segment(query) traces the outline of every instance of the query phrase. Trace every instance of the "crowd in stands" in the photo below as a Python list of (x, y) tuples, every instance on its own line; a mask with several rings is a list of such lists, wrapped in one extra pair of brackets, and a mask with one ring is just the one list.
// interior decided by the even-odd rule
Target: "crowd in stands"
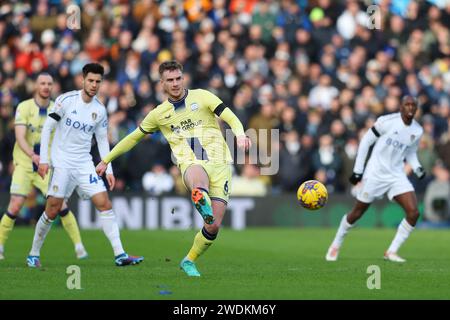
[[(46, 71), (54, 77), (53, 98), (64, 92), (80, 88), (82, 79), (81, 68), (86, 62), (97, 61), (104, 65), (106, 72), (99, 97), (106, 107), (109, 115), (109, 139), (111, 146), (135, 129), (146, 114), (166, 98), (159, 83), (158, 65), (165, 60), (176, 59), (184, 65), (185, 83), (188, 88), (204, 88), (216, 94), (237, 114), (245, 128), (279, 130), (280, 143), (271, 146), (280, 156), (280, 167), (276, 175), (261, 176), (258, 162), (235, 166), (235, 195), (253, 193), (259, 196), (270, 193), (295, 191), (301, 182), (308, 179), (317, 179), (325, 183), (330, 193), (346, 192), (350, 186), (347, 180), (351, 174), (360, 138), (378, 116), (398, 111), (402, 95), (409, 94), (417, 97), (420, 104), (417, 119), (425, 129), (419, 152), (419, 158), (429, 176), (423, 181), (413, 180), (418, 192), (424, 192), (428, 183), (434, 179), (435, 165), (444, 170), (450, 169), (450, 1), (381, 0), (377, 1), (285, 0), (152, 0), (130, 1), (119, 0), (99, 1), (37, 0), (33, 1), (8, 1), (0, 6), (0, 191), (7, 192), (11, 181), (14, 134), (14, 112), (19, 102), (32, 96), (34, 79), (39, 72)], [(113, 166), (118, 179), (116, 188), (120, 191), (137, 191), (159, 194), (166, 192), (185, 192), (177, 169), (171, 161), (170, 148), (162, 135), (157, 133), (148, 136), (130, 152), (114, 161)], [(77, 29), (77, 11), (66, 14), (67, 7), (73, 3), (79, 5), (80, 25)], [(262, 138), (254, 143), (267, 143)]]

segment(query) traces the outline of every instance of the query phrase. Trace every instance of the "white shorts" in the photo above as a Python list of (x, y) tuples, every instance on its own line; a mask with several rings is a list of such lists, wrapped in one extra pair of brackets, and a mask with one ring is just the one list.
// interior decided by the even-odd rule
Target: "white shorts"
[(391, 201), (395, 196), (409, 192), (414, 191), (414, 189), (412, 185), (406, 176), (405, 177), (397, 178), (394, 180), (380, 180), (373, 178), (363, 178), (361, 185), (359, 189), (356, 193), (356, 198), (360, 201), (366, 203), (370, 203), (377, 199), (381, 198), (386, 192), (388, 197)]
[(80, 198), (87, 200), (98, 193), (106, 191), (106, 188), (102, 179), (96, 173), (93, 165), (88, 165), (84, 168), (78, 168), (74, 169), (66, 168), (53, 168), (53, 172), (50, 181), (47, 195), (55, 197), (69, 199), (75, 189), (75, 187)]

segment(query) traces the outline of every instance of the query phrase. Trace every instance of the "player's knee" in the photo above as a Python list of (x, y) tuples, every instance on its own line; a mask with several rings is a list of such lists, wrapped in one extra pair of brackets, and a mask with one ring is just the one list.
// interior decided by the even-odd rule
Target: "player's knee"
[(46, 208), (47, 209), (45, 209), (47, 213), (53, 213), (57, 214), (60, 211), (61, 207), (58, 203), (47, 203)]
[(17, 216), (22, 207), (22, 203), (18, 201), (15, 201), (11, 200), (8, 206), (8, 208), (7, 210), (11, 215), (16, 216)]
[(48, 198), (46, 205), (45, 211), (47, 216), (51, 219), (54, 219), (58, 214), (61, 209), (62, 203), (58, 200), (50, 198)]
[(104, 197), (106, 198), (101, 200), (103, 201), (98, 202), (96, 208), (100, 211), (105, 211), (110, 210), (112, 209), (112, 205), (110, 199), (108, 197)]
[(199, 187), (197, 188), (209, 189), (209, 178), (204, 169), (200, 166), (195, 165), (188, 168), (186, 174), (185, 173), (186, 183), (187, 185), (193, 187), (191, 188)]
[(100, 192), (102, 193), (95, 194), (91, 199), (91, 200), (96, 208), (96, 209), (100, 211), (100, 212), (110, 210), (112, 209), (112, 205), (107, 193), (105, 192)]
[(420, 214), (417, 208), (416, 208), (409, 210), (407, 214), (410, 220), (417, 221), (420, 215)]
[(58, 207), (56, 206), (47, 206), (45, 210), (45, 212), (48, 218), (53, 219), (55, 219), (58, 214), (59, 210), (60, 211)]

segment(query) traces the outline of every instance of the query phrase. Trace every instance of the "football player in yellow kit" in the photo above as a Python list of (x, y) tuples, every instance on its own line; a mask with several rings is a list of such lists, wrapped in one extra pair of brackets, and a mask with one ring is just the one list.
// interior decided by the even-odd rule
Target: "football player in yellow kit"
[(232, 158), (216, 118), (217, 115), (230, 126), (237, 139), (237, 146), (242, 149), (247, 150), (251, 147), (251, 140), (245, 135), (243, 125), (233, 112), (216, 96), (207, 90), (199, 89), (185, 89), (183, 82), (183, 66), (176, 61), (166, 61), (159, 66), (160, 81), (168, 98), (149, 113), (136, 130), (121, 140), (97, 166), (97, 174), (103, 175), (108, 163), (132, 148), (147, 134), (160, 130), (169, 143), (182, 174), (185, 185), (191, 193), (191, 198), (196, 208), (204, 220), (204, 227), (196, 234), (193, 245), (187, 255), (181, 262), (180, 267), (190, 276), (200, 276), (195, 264), (196, 259), (207, 250), (216, 238), (225, 212), (230, 191), (232, 171)]
[[(10, 191), (10, 201), (7, 210), (0, 221), (0, 260), (4, 259), (4, 246), (7, 239), (14, 226), (15, 220), (24, 204), (26, 198), (34, 186), (46, 196), (49, 179), (49, 174), (44, 180), (38, 175), (37, 170), (40, 158), (39, 154), (40, 144), (40, 139), (42, 128), (47, 116), (48, 111), (53, 104), (51, 100), (51, 93), (53, 85), (53, 80), (50, 74), (42, 73), (36, 78), (36, 90), (33, 98), (23, 101), (18, 105), (15, 116), (15, 135), (16, 141), (14, 146), (13, 155), (14, 169)], [(59, 214), (64, 228), (74, 244), (77, 258), (82, 259), (88, 256), (82, 242), (77, 222), (73, 214), (69, 209), (65, 203)]]

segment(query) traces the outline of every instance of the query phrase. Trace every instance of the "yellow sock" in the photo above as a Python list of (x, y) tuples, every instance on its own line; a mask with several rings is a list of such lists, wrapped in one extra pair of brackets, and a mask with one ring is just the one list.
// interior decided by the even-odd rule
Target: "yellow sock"
[(65, 216), (61, 216), (61, 221), (64, 228), (68, 234), (75, 246), (76, 245), (81, 243), (81, 238), (79, 228), (76, 220), (75, 217), (71, 211), (69, 211)]
[(0, 222), (0, 245), (4, 245), (9, 236), (9, 235), (13, 228), (15, 223), (15, 219), (12, 219), (5, 213), (2, 218)]
[(207, 239), (203, 234), (201, 229), (195, 236), (193, 245), (190, 250), (187, 256), (188, 259), (193, 262), (209, 248), (213, 242), (213, 240)]

